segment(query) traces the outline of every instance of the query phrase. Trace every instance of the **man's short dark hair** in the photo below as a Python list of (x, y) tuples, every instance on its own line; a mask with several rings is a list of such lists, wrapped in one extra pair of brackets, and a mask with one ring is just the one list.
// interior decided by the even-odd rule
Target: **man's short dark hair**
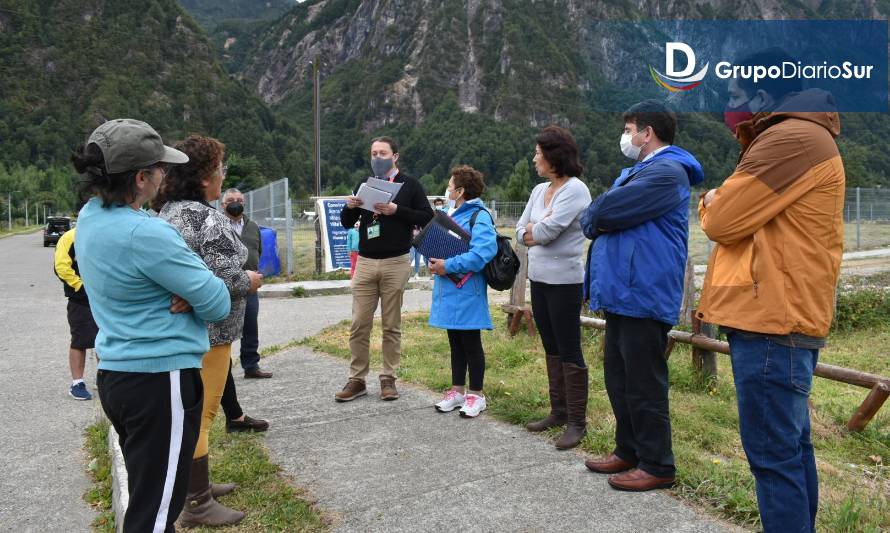
[(579, 150), (576, 140), (568, 130), (558, 125), (550, 125), (541, 130), (536, 139), (536, 143), (541, 149), (542, 155), (551, 166), (558, 176), (573, 177), (579, 177), (584, 171), (579, 159)]
[(623, 119), (625, 123), (635, 123), (638, 132), (647, 127), (651, 127), (657, 138), (663, 142), (670, 144), (674, 143), (677, 125), (677, 118), (675, 113), (668, 108), (660, 101), (652, 99), (646, 99), (630, 107), (623, 115)]
[[(736, 78), (738, 86), (743, 90), (749, 98), (753, 97), (758, 90), (765, 90), (778, 104), (788, 93), (801, 91), (802, 87), (800, 78), (768, 77), (762, 78), (755, 84), (752, 78)], [(735, 64), (741, 66), (754, 66), (761, 65), (768, 68), (775, 65), (781, 67), (783, 62), (796, 63), (797, 60), (782, 49), (777, 47), (772, 47), (747, 56)]]
[(382, 142), (388, 144), (392, 152), (395, 154), (399, 153), (398, 147), (396, 142), (391, 137), (385, 136), (381, 136), (372, 139), (371, 144), (378, 142)]

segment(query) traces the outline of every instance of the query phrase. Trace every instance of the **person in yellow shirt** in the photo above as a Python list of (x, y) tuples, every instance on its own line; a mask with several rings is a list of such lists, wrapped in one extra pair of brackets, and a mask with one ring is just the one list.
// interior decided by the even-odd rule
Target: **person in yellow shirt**
[(87, 295), (80, 277), (75, 252), (75, 229), (71, 229), (60, 237), (55, 249), (54, 268), (55, 274), (62, 281), (65, 295), (68, 299), (67, 315), (71, 336), (69, 352), (69, 363), (72, 380), (69, 393), (75, 400), (89, 400), (93, 398), (83, 381), (86, 358), (86, 349), (94, 349), (98, 328), (92, 315)]

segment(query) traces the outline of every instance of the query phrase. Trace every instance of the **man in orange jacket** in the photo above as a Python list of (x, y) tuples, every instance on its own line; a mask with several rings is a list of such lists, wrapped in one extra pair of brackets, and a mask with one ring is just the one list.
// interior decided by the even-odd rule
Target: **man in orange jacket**
[[(845, 173), (835, 140), (841, 129), (833, 97), (817, 88), (800, 92), (800, 80), (766, 79), (755, 84), (749, 78), (730, 81), (730, 99), (724, 119), (741, 144), (742, 152), (734, 173), (717, 189), (709, 191), (698, 205), (702, 229), (718, 245), (710, 257), (698, 314), (704, 321), (720, 325), (729, 341), (738, 402), (741, 439), (755, 480), (761, 519), (765, 532), (813, 531), (818, 503), (818, 484), (807, 403), (820, 347), (824, 346), (833, 315), (835, 292), (842, 257)], [(741, 62), (746, 65), (770, 65), (793, 60), (780, 50), (770, 48)]]

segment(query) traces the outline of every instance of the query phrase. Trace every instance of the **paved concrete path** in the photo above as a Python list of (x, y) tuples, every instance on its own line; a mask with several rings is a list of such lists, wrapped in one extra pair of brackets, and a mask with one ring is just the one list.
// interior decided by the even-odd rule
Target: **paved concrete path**
[[(269, 418), (273, 424), (266, 441), (275, 460), (318, 499), (319, 506), (337, 516), (335, 528), (345, 531), (397, 530), (428, 531), (433, 529), (503, 531), (571, 530), (576, 531), (720, 531), (723, 526), (664, 494), (627, 495), (607, 489), (604, 478), (585, 472), (578, 453), (556, 451), (546, 440), (486, 417), (471, 421), (435, 413), (431, 406), (437, 395), (402, 383), (403, 399), (388, 404), (377, 400), (374, 378), (370, 397), (346, 404), (334, 404), (332, 395), (344, 382), (346, 362), (300, 348), (265, 359), (263, 365), (277, 374), (272, 380), (243, 380), (236, 371), (240, 397), (247, 413)], [(39, 233), (0, 239), (0, 290), (5, 297), (0, 316), (7, 335), (0, 345), (0, 374), (5, 378), (0, 397), (5, 413), (0, 439), (4, 452), (4, 474), (0, 479), (0, 529), (7, 531), (87, 531), (94, 514), (81, 498), (90, 485), (85, 472), (82, 431), (95, 418), (98, 401), (76, 402), (68, 396), (66, 300), (52, 270), (52, 248), (44, 249)], [(341, 295), (302, 299), (262, 299), (260, 309), (260, 346), (282, 345), (350, 317), (351, 296)], [(429, 292), (407, 291), (404, 310), (423, 310), (429, 306)], [(88, 363), (87, 382), (95, 384), (95, 362)]]
[(66, 301), (60, 283), (53, 273), (53, 248), (43, 248), (41, 232), (0, 239), (0, 292), (2, 299), (0, 322), (4, 330), (0, 348), (0, 403), (3, 409), (3, 422), (0, 426), (0, 445), (3, 457), (3, 474), (0, 478), (0, 530), (17, 532), (88, 531), (95, 514), (81, 497), (91, 487), (86, 472), (83, 430), (96, 419), (98, 398), (95, 394), (95, 361), (88, 360), (86, 380), (95, 400), (77, 402), (69, 396), (68, 346), (70, 339), (66, 316)]
[[(609, 489), (605, 477), (586, 472), (581, 453), (557, 451), (547, 440), (486, 416), (467, 421), (455, 413), (437, 414), (432, 407), (439, 395), (401, 382), (402, 399), (394, 402), (380, 402), (376, 375), (369, 376), (369, 396), (342, 405), (333, 401), (333, 393), (345, 383), (347, 362), (301, 347), (263, 359), (263, 367), (276, 373), (270, 380), (238, 380), (239, 394), (248, 413), (269, 418), (272, 424), (265, 441), (275, 461), (318, 501), (319, 507), (334, 514), (336, 531), (724, 531), (731, 528), (701, 514), (665, 493), (629, 494)], [(261, 301), (261, 344), (278, 344), (315, 333), (322, 327), (349, 317), (350, 296), (333, 296), (308, 300)], [(426, 309), (429, 304), (429, 292), (408, 291), (405, 310)]]

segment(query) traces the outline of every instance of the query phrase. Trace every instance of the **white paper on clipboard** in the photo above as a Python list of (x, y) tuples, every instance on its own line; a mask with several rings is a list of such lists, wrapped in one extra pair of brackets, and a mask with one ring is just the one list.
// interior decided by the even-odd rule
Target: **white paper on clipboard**
[(393, 195), (389, 192), (372, 187), (366, 183), (362, 183), (357, 192), (356, 196), (362, 200), (361, 208), (373, 212), (377, 212), (373, 206), (378, 203), (389, 203)]
[(393, 198), (397, 195), (403, 184), (380, 179), (373, 177), (369, 177), (366, 182), (370, 187), (391, 193)]

